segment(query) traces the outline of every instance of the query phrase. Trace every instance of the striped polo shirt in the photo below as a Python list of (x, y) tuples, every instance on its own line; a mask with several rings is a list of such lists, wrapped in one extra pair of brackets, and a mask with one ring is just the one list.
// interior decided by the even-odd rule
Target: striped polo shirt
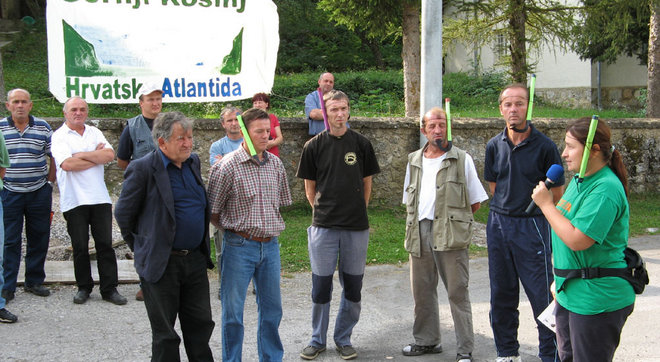
[(21, 133), (15, 126), (11, 116), (0, 120), (0, 130), (4, 136), (7, 149), (10, 157), (11, 165), (6, 171), (4, 179), (4, 188), (10, 191), (23, 193), (35, 191), (43, 186), (47, 181), (48, 165), (46, 156), (51, 156), (51, 142), (52, 130), (50, 126), (45, 120), (34, 117), (30, 115), (28, 127)]

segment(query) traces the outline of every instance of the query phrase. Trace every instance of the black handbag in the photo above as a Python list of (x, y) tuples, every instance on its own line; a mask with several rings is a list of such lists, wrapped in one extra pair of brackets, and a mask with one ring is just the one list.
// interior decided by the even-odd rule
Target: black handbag
[[(625, 247), (624, 254), (627, 267), (623, 268), (600, 268), (562, 269), (554, 268), (554, 274), (567, 280), (575, 278), (589, 279), (614, 276), (626, 279), (632, 286), (636, 294), (642, 294), (647, 284), (649, 284), (649, 276), (643, 259), (637, 251), (629, 247)], [(558, 293), (563, 290), (563, 286), (556, 292)]]

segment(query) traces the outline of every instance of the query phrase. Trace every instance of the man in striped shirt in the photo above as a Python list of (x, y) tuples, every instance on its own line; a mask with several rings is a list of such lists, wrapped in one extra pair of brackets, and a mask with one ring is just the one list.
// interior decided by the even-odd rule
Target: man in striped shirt
[(49, 296), (50, 290), (42, 285), (45, 279), (44, 265), (49, 244), (52, 191), (52, 183), (55, 179), (55, 166), (50, 152), (52, 130), (47, 122), (31, 115), (32, 103), (29, 92), (23, 89), (14, 89), (8, 92), (6, 107), (12, 115), (0, 121), (0, 127), (9, 153), (11, 165), (6, 171), (4, 178), (4, 188), (0, 193), (3, 201), (5, 234), (4, 257), (3, 265), (5, 283), (1, 295), (10, 301), (14, 296), (21, 257), (23, 224), (25, 220), (27, 242), (25, 260), (25, 291), (40, 296)]

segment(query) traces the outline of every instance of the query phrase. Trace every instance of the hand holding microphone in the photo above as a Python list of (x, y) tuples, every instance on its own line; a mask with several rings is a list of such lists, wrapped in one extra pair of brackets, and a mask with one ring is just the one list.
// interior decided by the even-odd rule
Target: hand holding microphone
[[(558, 181), (562, 178), (564, 174), (564, 170), (562, 166), (557, 164), (553, 164), (548, 170), (546, 174), (546, 179), (544, 183), (547, 190), (549, 190), (552, 186), (552, 185)], [(530, 214), (536, 206), (534, 200), (532, 200), (525, 211), (526, 214)]]

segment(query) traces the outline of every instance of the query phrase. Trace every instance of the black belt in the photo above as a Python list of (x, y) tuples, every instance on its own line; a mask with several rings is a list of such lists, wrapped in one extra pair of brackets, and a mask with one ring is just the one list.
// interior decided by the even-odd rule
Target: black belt
[(254, 236), (244, 232), (235, 231), (235, 230), (228, 229), (227, 231), (238, 235), (250, 240), (252, 240), (260, 242), (268, 242), (274, 237), (260, 237)]
[(178, 256), (186, 256), (191, 253), (196, 251), (199, 250), (199, 247), (192, 249), (182, 249), (176, 250), (178, 249), (172, 249), (171, 254), (171, 255)]

